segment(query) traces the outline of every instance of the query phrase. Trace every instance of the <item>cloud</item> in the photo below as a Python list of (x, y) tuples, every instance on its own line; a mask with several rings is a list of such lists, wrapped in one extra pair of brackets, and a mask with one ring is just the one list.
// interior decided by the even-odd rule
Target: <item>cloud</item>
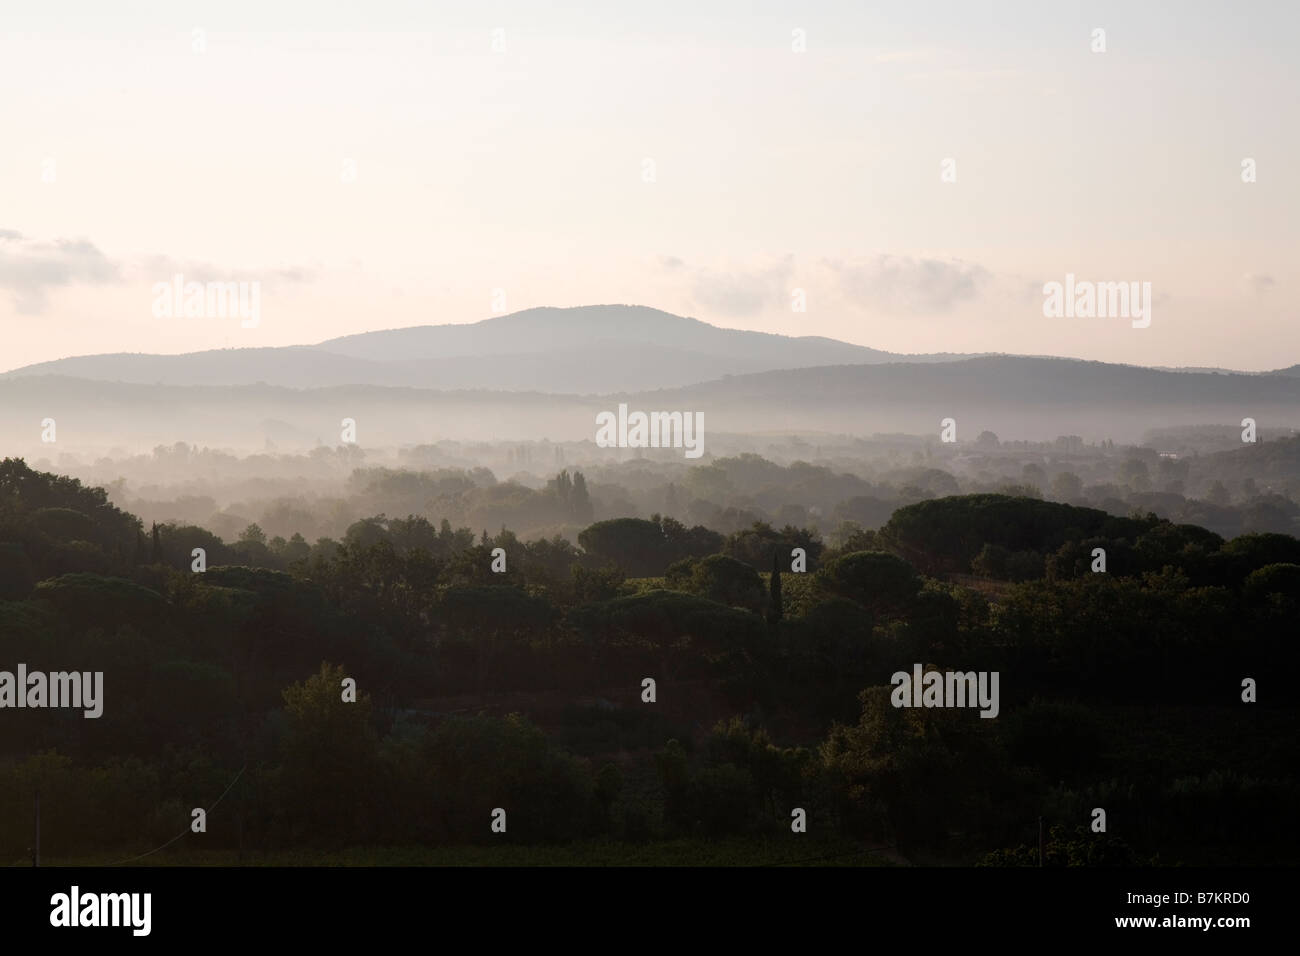
[(14, 230), (0, 230), (0, 288), (12, 292), (17, 311), (22, 314), (40, 314), (46, 310), (49, 291), (79, 283), (102, 284), (120, 281), (121, 275), (119, 265), (108, 259), (95, 245), (86, 240), (56, 240), (49, 242), (27, 239)]
[(133, 270), (151, 283), (170, 282), (176, 274), (184, 275), (185, 280), (204, 283), (211, 282), (256, 281), (267, 287), (309, 281), (315, 276), (311, 270), (298, 267), (267, 269), (231, 269), (196, 260), (181, 260), (165, 256), (153, 256), (139, 262)]
[(888, 313), (917, 315), (948, 312), (958, 305), (976, 299), (991, 277), (989, 272), (977, 264), (955, 260), (918, 259), (880, 255), (870, 259), (852, 262), (828, 261), (824, 263), (836, 276), (842, 293), (854, 304)]
[[(980, 265), (956, 259), (915, 258), (882, 254), (845, 260), (825, 259), (798, 269), (793, 255), (726, 268), (693, 266), (675, 257), (661, 256), (658, 261), (663, 272), (686, 284), (692, 302), (708, 314), (737, 318), (752, 317), (771, 310), (788, 311), (794, 287), (806, 287), (822, 301), (830, 302), (839, 297), (845, 306), (891, 315), (938, 315), (997, 291), (994, 275)], [(1041, 284), (1025, 292), (1041, 297)]]
[(165, 256), (153, 256), (127, 263), (110, 259), (92, 243), (85, 239), (42, 241), (26, 238), (16, 230), (0, 229), (0, 289), (11, 292), (19, 314), (43, 314), (48, 307), (50, 291), (76, 284), (100, 285), (124, 281), (124, 273), (153, 282), (169, 281), (179, 272), (189, 281), (208, 282), (257, 281), (268, 287), (309, 281), (315, 276), (311, 270), (299, 267), (252, 270), (225, 269), (203, 262), (178, 260)]
[(683, 273), (689, 277), (690, 293), (694, 302), (712, 314), (735, 318), (753, 316), (773, 307), (783, 307), (788, 300), (790, 280), (793, 270), (793, 256), (788, 255), (770, 264), (735, 270), (720, 270), (703, 267), (689, 267), (681, 260), (674, 257), (660, 257), (661, 268), (674, 273)]

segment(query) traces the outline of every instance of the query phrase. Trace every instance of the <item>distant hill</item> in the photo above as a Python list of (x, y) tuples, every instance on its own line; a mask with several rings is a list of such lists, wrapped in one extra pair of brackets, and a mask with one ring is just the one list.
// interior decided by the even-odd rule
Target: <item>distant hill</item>
[(958, 441), (969, 441), (986, 428), (1009, 440), (1076, 434), (1090, 440), (1106, 438), (1137, 443), (1145, 429), (1210, 423), (1238, 425), (1243, 417), (1254, 417), (1262, 428), (1300, 428), (1300, 378), (1254, 374), (1163, 371), (1134, 366), (1064, 359), (1011, 356), (985, 356), (938, 364), (898, 363), (773, 371), (663, 391), (637, 399), (656, 408), (711, 409), (718, 428), (761, 415), (770, 428), (782, 430), (815, 421), (822, 429), (855, 433), (878, 430), (938, 434), (941, 418), (952, 417), (958, 422)]
[(343, 355), (378, 361), (552, 353), (601, 347), (648, 346), (671, 351), (767, 362), (821, 365), (839, 361), (865, 363), (899, 358), (886, 352), (822, 337), (795, 337), (722, 328), (644, 306), (626, 305), (601, 305), (570, 308), (534, 308), (469, 324), (426, 326), (365, 333), (324, 341), (317, 347)]
[(24, 367), (1, 376), (57, 375), (102, 381), (170, 385), (250, 385), (260, 383), (295, 388), (371, 385), (588, 394), (689, 385), (729, 375), (840, 364), (874, 364), (893, 361), (932, 362), (964, 357), (951, 355), (904, 356), (821, 337), (795, 337), (727, 329), (642, 306), (606, 305), (563, 309), (537, 308), (469, 324), (425, 326), (372, 332), (328, 340), (313, 346), (215, 350), (178, 355), (114, 354), (73, 357)]
[(1251, 445), (1242, 445), (1232, 450), (1213, 453), (1205, 458), (1217, 475), (1226, 480), (1241, 481), (1250, 478), (1261, 481), (1284, 480), (1300, 474), (1300, 436)]
[[(958, 443), (972, 442), (981, 431), (990, 430), (1004, 440), (1053, 438), (1062, 434), (1135, 443), (1150, 429), (1198, 425), (1238, 426), (1243, 417), (1254, 417), (1262, 430), (1300, 428), (1300, 377), (1158, 371), (1139, 367), (1060, 359), (995, 356), (950, 362), (841, 365), (737, 375), (681, 387), (587, 395), (491, 390), (448, 390), (370, 385), (301, 389), (267, 385), (197, 386), (120, 384), (50, 376), (13, 376), (0, 380), (0, 445), (9, 453), (38, 454), (113, 446), (147, 449), (179, 441), (245, 450), (262, 448), (268, 441), (284, 449), (338, 444), (341, 419), (354, 418), (361, 447), (413, 445), (441, 440), (594, 440), (596, 414), (626, 401), (632, 410), (703, 412), (707, 433), (835, 433), (866, 436), (879, 433), (939, 434), (942, 419), (956, 419)], [(39, 444), (40, 422), (47, 416), (58, 421), (58, 446)], [(593, 454), (619, 455), (616, 449), (594, 449)]]

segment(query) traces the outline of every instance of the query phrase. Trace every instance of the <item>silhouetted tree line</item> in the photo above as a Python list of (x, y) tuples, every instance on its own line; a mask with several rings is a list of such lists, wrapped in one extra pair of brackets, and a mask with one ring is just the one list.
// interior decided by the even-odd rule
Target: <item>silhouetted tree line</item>
[[(1281, 534), (1251, 534), (1228, 540), (1191, 525), (991, 493), (921, 501), (896, 511), (884, 526), (829, 547), (811, 530), (758, 523), (729, 535), (661, 516), (594, 522), (577, 537), (520, 542), (509, 530), (480, 535), (418, 516), (358, 520), (341, 541), (270, 541), (253, 525), (231, 545), (198, 527), (150, 526), (109, 504), (103, 491), (8, 460), (0, 463), (0, 667), (105, 672), (104, 717), (52, 710), (0, 710), (0, 855), (18, 861), (30, 844), (31, 795), (42, 792), (43, 851), (50, 856), (150, 849), (189, 827), (190, 808), (208, 806), (243, 766), (245, 774), (210, 823), (204, 847), (281, 848), (488, 841), (490, 809), (509, 808), (508, 840), (529, 842), (789, 834), (792, 808), (805, 808), (811, 827), (857, 845), (888, 841), (910, 852), (1005, 864), (1023, 862), (1039, 814), (1054, 822), (1054, 862), (1294, 861), (1299, 842), (1292, 807), (1300, 793), (1293, 701), (1300, 594), (1300, 541)], [(890, 705), (890, 675), (914, 665), (1001, 673), (1001, 717), (984, 721), (975, 710), (899, 709)], [(1105, 845), (1071, 842), (1093, 806), (1107, 806), (1114, 834)], [(1259, 681), (1259, 704), (1241, 703), (1243, 677)], [(192, 572), (192, 549), (207, 550), (207, 571)], [(357, 702), (341, 699), (343, 678), (356, 680)], [(794, 549), (806, 552), (807, 573), (792, 570)], [(1106, 551), (1106, 573), (1092, 571), (1096, 548)], [(656, 681), (655, 703), (642, 699), (645, 677)], [(492, 571), (495, 550), (505, 551), (506, 572)]]

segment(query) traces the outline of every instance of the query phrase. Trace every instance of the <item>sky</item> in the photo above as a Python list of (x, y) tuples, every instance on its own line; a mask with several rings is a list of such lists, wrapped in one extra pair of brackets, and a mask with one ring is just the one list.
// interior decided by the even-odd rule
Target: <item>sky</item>
[[(1154, 365), (1272, 369), (1300, 363), (1300, 39), (1300, 3), (908, 2), (404, 3), (46, 3), (5, 9), (0, 43), (0, 371), (80, 353), (188, 351), (312, 343), (360, 331), (478, 320), (535, 306), (640, 303), (731, 328), (828, 337), (896, 352), (1010, 352)], [(1044, 316), (1044, 285), (1075, 281), (1151, 283), (1151, 324), (1140, 328), (1124, 317)], [(156, 316), (155, 285), (185, 280), (258, 282), (260, 318)]]

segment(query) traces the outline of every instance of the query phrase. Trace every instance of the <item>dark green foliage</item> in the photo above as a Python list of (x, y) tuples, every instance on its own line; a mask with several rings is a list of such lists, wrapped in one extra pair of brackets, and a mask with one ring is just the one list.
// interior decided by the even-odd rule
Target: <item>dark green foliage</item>
[(584, 607), (570, 616), (570, 622), (580, 633), (594, 639), (612, 639), (618, 636), (638, 636), (660, 646), (671, 646), (685, 639), (698, 648), (733, 649), (757, 642), (762, 634), (761, 618), (752, 613), (728, 607), (702, 597), (665, 590), (655, 590), (644, 594), (619, 598), (600, 605)]
[(1097, 719), (1094, 710), (1080, 704), (1036, 699), (1007, 715), (1002, 731), (1002, 738), (1008, 754), (1018, 764), (1041, 771), (1050, 780), (1071, 783), (1087, 778), (1099, 768), (1107, 743), (1107, 728)]
[[(1044, 844), (1043, 865), (1047, 867), (1097, 867), (1101, 866), (1130, 867), (1145, 862), (1138, 859), (1131, 846), (1123, 838), (1106, 833), (1092, 833), (1084, 826), (1069, 828), (1059, 825), (1050, 826), (1048, 838)], [(1039, 866), (1039, 851), (1037, 846), (1023, 844), (1015, 848), (999, 850), (988, 854), (976, 865), (993, 867), (1012, 866)]]
[(1246, 578), (1243, 585), (1243, 594), (1249, 600), (1256, 603), (1265, 603), (1275, 596), (1289, 601), (1292, 608), (1300, 597), (1300, 564), (1292, 563), (1277, 563), (1264, 566), (1250, 573)]
[(875, 614), (885, 615), (902, 613), (908, 608), (921, 588), (923, 582), (912, 566), (897, 556), (884, 552), (854, 552), (835, 559), (818, 572), (817, 578), (820, 585), (827, 593), (854, 601)]
[(30, 593), (36, 582), (33, 566), (22, 545), (16, 542), (0, 542), (0, 600), (15, 600), (23, 598)]
[[(1293, 688), (1285, 677), (1300, 668), (1300, 544), (1284, 534), (1250, 534), (1228, 541), (1197, 526), (995, 494), (926, 500), (899, 510), (878, 534), (847, 525), (827, 552), (813, 531), (755, 521), (748, 505), (675, 514), (716, 514), (728, 534), (662, 517), (597, 522), (580, 534), (581, 551), (561, 533), (523, 542), (508, 529), (482, 535), (416, 514), (441, 495), (475, 493), (566, 520), (581, 514), (587, 479), (567, 471), (536, 493), (482, 473), (358, 472), (352, 483), (403, 509), (353, 521), (342, 541), (308, 540), (260, 516), (230, 544), (194, 524), (143, 525), (111, 505), (101, 490), (0, 462), (0, 664), (106, 672), (106, 718), (14, 710), (0, 718), (0, 821), (28, 821), (34, 787), (42, 787), (46, 852), (133, 854), (173, 838), (245, 768), (210, 825), (203, 846), (281, 848), (683, 838), (792, 839), (790, 810), (805, 808), (810, 832), (847, 846), (891, 843), (923, 859), (1023, 863), (1036, 856), (1036, 817), (1053, 823), (1049, 865), (1203, 861), (1294, 862), (1299, 856)], [(810, 496), (784, 510), (792, 519), (847, 498), (846, 521), (871, 518), (868, 482), (801, 463), (782, 469), (751, 455), (703, 466), (679, 487), (735, 487), (759, 500), (780, 476), (798, 476)], [(1002, 673), (1000, 718), (965, 710), (893, 708), (890, 675), (913, 665)], [(908, 494), (943, 494), (946, 474), (919, 463), (907, 469)], [(0, 828), (0, 863), (21, 861), (29, 838), (24, 824)], [(1110, 835), (1076, 830), (1096, 805), (1108, 808)], [(806, 548), (813, 576), (790, 573), (792, 548)], [(1241, 679), (1259, 680), (1259, 704), (1241, 703)], [(508, 834), (490, 833), (492, 808), (508, 810)], [(357, 680), (358, 703), (340, 700), (343, 676)], [(1146, 477), (1155, 483), (1175, 472), (1151, 458)], [(191, 572), (193, 548), (207, 550), (208, 572)], [(1107, 550), (1107, 574), (1092, 573), (1092, 550)], [(494, 547), (507, 551), (508, 573), (491, 571)], [(654, 705), (640, 699), (643, 678), (658, 682)]]
[(763, 590), (760, 576), (749, 565), (725, 555), (717, 554), (701, 559), (683, 559), (669, 567), (666, 579), (670, 586), (724, 605), (759, 611), (763, 604)]
[(787, 525), (778, 531), (765, 522), (755, 522), (750, 528), (728, 535), (722, 546), (722, 553), (744, 562), (756, 571), (764, 571), (770, 566), (769, 555), (774, 551), (783, 558), (788, 568), (792, 551), (796, 548), (802, 548), (807, 556), (808, 571), (816, 571), (824, 546), (814, 531)]
[(942, 844), (955, 831), (996, 829), (1002, 823), (1007, 801), (1020, 785), (997, 746), (987, 722), (970, 710), (894, 708), (890, 702), (890, 687), (875, 687), (861, 693), (862, 711), (856, 726), (835, 725), (820, 749), (821, 760), (839, 795), (839, 810), (849, 831), (895, 840), (902, 847)]
[(1025, 551), (1013, 552), (999, 545), (987, 544), (971, 562), (971, 570), (974, 574), (1001, 580), (1016, 581), (1032, 580), (1042, 577), (1044, 572), (1044, 558), (1038, 551)]
[(179, 571), (189, 572), (192, 566), (194, 548), (203, 548), (208, 568), (236, 562), (236, 552), (231, 548), (227, 547), (221, 539), (205, 529), (190, 525), (178, 525), (170, 523), (156, 526), (155, 532), (161, 557), (156, 562), (165, 563)]
[(704, 557), (719, 550), (723, 540), (721, 535), (699, 526), (689, 529), (675, 519), (655, 515), (650, 520), (623, 518), (597, 522), (579, 533), (579, 544), (598, 562), (615, 564), (633, 576), (651, 576), (663, 574), (669, 564), (686, 557)]
[(34, 596), (40, 598), (72, 619), (106, 625), (119, 621), (152, 624), (165, 612), (166, 601), (158, 592), (123, 579), (76, 572), (41, 582), (36, 586)]
[(1068, 540), (1091, 536), (1128, 535), (1148, 524), (1134, 519), (1119, 519), (1099, 510), (1028, 498), (978, 494), (927, 500), (896, 510), (881, 532), (899, 553), (927, 573), (965, 570), (985, 545), (992, 544), (1014, 551), (1053, 552)]
[(344, 668), (322, 663), (317, 673), (302, 682), (291, 685), (284, 692), (286, 730), (282, 745), (287, 806), (292, 808), (290, 831), (297, 840), (332, 843), (344, 834), (357, 834), (348, 839), (373, 839), (375, 822), (366, 811), (369, 785), (377, 770), (378, 740), (371, 722), (371, 696), (359, 692), (354, 702), (343, 701), (342, 682), (350, 674)]
[(573, 597), (576, 604), (593, 604), (610, 600), (621, 595), (627, 575), (619, 568), (612, 566), (604, 568), (590, 569), (575, 564), (571, 569)]
[(784, 618), (784, 603), (782, 594), (780, 558), (780, 552), (774, 552), (772, 570), (769, 577), (769, 586), (768, 601), (765, 616), (770, 625), (778, 624)]
[[(435, 841), (484, 842), (496, 838), (529, 843), (575, 839), (588, 831), (595, 801), (595, 785), (588, 765), (552, 748), (543, 732), (521, 716), (513, 714), (501, 719), (487, 717), (455, 718), (445, 721), (423, 739), (421, 751), (429, 782), (428, 809)], [(490, 828), (492, 810), (499, 807), (507, 810), (507, 832), (495, 838)]]

